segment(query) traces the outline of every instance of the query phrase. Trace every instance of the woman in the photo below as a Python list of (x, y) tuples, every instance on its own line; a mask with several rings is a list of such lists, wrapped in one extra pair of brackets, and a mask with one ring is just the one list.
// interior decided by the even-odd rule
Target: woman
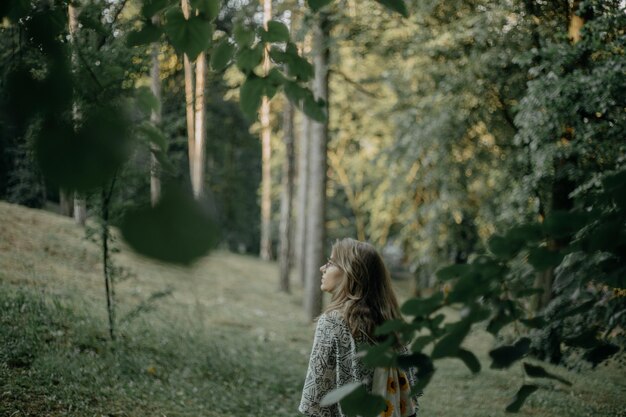
[[(351, 382), (365, 382), (369, 391), (371, 387), (374, 370), (364, 366), (357, 354), (357, 346), (362, 343), (376, 343), (381, 340), (374, 335), (374, 329), (385, 321), (400, 317), (398, 302), (393, 291), (389, 274), (380, 255), (372, 245), (347, 238), (336, 242), (333, 246), (330, 259), (319, 269), (322, 273), (321, 289), (332, 294), (332, 301), (325, 311), (318, 319), (310, 361), (303, 390), (299, 411), (305, 415), (319, 417), (344, 417), (338, 404), (326, 407), (320, 407), (320, 400), (330, 391)], [(413, 410), (403, 411), (402, 415), (414, 415), (417, 411), (417, 402), (415, 398), (410, 406)], [(411, 383), (415, 383), (414, 376), (410, 372), (408, 378)]]

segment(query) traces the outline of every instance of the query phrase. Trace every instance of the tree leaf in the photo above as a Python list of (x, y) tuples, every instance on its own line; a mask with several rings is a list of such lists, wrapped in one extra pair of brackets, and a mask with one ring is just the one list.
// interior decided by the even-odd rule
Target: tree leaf
[(209, 21), (214, 21), (218, 16), (221, 4), (220, 5), (220, 0), (191, 0), (191, 5), (205, 15)]
[(618, 346), (610, 343), (605, 343), (586, 352), (583, 357), (588, 362), (592, 363), (593, 367), (597, 366), (597, 365), (610, 357), (619, 351), (620, 349)]
[(169, 38), (171, 43), (179, 53), (186, 53), (190, 60), (194, 61), (200, 53), (204, 51), (210, 46), (212, 38), (212, 27), (211, 23), (198, 16), (191, 16), (188, 20), (184, 18), (182, 11), (178, 8), (172, 8), (166, 15), (166, 19), (164, 29)]
[(536, 386), (537, 385), (524, 384), (518, 391), (512, 401), (512, 402), (507, 405), (506, 410), (508, 412), (518, 412), (528, 397), (540, 387)]
[(572, 383), (561, 377), (557, 375), (547, 372), (544, 368), (540, 366), (536, 366), (525, 362), (523, 365), (525, 371), (528, 376), (532, 377), (553, 379), (563, 383), (564, 384), (570, 386), (572, 385)]
[(260, 106), (264, 90), (264, 80), (253, 74), (251, 74), (242, 85), (240, 89), (240, 106), (244, 114), (251, 120), (256, 119), (259, 106)]
[(328, 393), (321, 399), (320, 404), (321, 407), (326, 407), (337, 403), (346, 396), (353, 392), (358, 388), (364, 384), (361, 382), (351, 382), (340, 387), (335, 389)]
[(544, 247), (538, 247), (530, 249), (528, 257), (528, 262), (532, 265), (534, 269), (540, 272), (559, 265), (564, 258), (564, 254), (556, 251), (550, 250)]
[(224, 70), (228, 65), (233, 56), (235, 50), (235, 46), (230, 42), (228, 38), (224, 38), (216, 45), (213, 51), (211, 58), (211, 66), (215, 71), (220, 72)]
[(239, 48), (247, 47), (251, 46), (255, 39), (255, 34), (251, 29), (240, 23), (236, 23), (234, 30), (234, 37), (237, 44)]
[(161, 200), (153, 207), (144, 207), (128, 211), (122, 220), (121, 231), (124, 238), (131, 247), (140, 254), (167, 262), (186, 265), (203, 256), (211, 249), (215, 247), (218, 241), (217, 226), (209, 214), (192, 195), (190, 191), (185, 191), (176, 185), (170, 184), (165, 187)]
[(310, 9), (314, 12), (316, 12), (323, 7), (331, 3), (332, 3), (333, 0), (307, 0), (308, 5)]
[(283, 23), (279, 21), (274, 20), (270, 20), (267, 24), (267, 30), (262, 29), (260, 32), (261, 41), (266, 42), (289, 42), (289, 30), (287, 26)]
[(522, 241), (505, 236), (493, 235), (488, 241), (488, 247), (491, 252), (499, 258), (502, 259), (507, 260), (512, 258), (522, 249), (523, 245)]
[(154, 15), (164, 9), (171, 4), (170, 0), (143, 0), (141, 9), (141, 13), (145, 19), (150, 19)]
[(413, 298), (406, 301), (401, 307), (401, 312), (404, 314), (413, 316), (417, 317), (430, 315), (434, 311), (441, 307), (443, 304), (443, 295), (440, 291), (430, 297), (425, 299), (417, 298)]
[(374, 334), (378, 336), (386, 335), (390, 333), (399, 332), (406, 329), (408, 325), (404, 320), (400, 319), (391, 319), (393, 320), (388, 320), (382, 324), (376, 327)]
[(446, 335), (436, 343), (431, 354), (431, 359), (437, 359), (445, 357), (453, 357), (458, 355), (459, 348), (469, 331), (471, 327), (471, 321), (467, 318), (451, 325)]
[(133, 31), (129, 33), (126, 39), (127, 45), (131, 47), (136, 46), (144, 45), (159, 41), (160, 37), (162, 33), (161, 29), (154, 25), (150, 23), (145, 23), (141, 30), (137, 31)]
[(137, 106), (144, 114), (149, 115), (153, 111), (158, 111), (161, 105), (148, 86), (143, 86), (139, 87), (135, 90), (135, 99)]
[(262, 44), (258, 44), (256, 47), (252, 48), (244, 47), (239, 49), (237, 54), (236, 61), (237, 66), (240, 70), (246, 74), (252, 73), (253, 69), (260, 65), (263, 59), (263, 48)]
[(600, 344), (600, 342), (597, 338), (598, 330), (596, 327), (592, 327), (583, 331), (577, 335), (568, 337), (563, 339), (564, 343), (569, 346), (575, 347), (579, 347), (583, 348), (588, 349), (594, 348)]
[(306, 90), (307, 92), (304, 98), (303, 103), (303, 110), (306, 115), (315, 121), (322, 123), (326, 122), (327, 118), (326, 109), (326, 105), (325, 101), (321, 99), (315, 100), (313, 95), (310, 91)]
[(462, 360), (472, 373), (476, 374), (481, 371), (481, 366), (479, 361), (475, 355), (471, 352), (467, 350), (460, 348), (457, 352), (457, 357)]
[(471, 265), (467, 264), (454, 264), (443, 268), (439, 269), (436, 273), (437, 278), (441, 281), (447, 281), (458, 277), (462, 275), (471, 270)]
[(546, 218), (543, 224), (543, 228), (548, 235), (557, 238), (561, 238), (573, 235), (584, 226), (586, 216), (580, 213), (556, 210), (549, 214)]
[(434, 374), (435, 370), (432, 359), (427, 355), (417, 352), (409, 355), (400, 355), (397, 359), (398, 366), (404, 369), (407, 369), (411, 367), (416, 367), (418, 371), (416, 375), (418, 381), (416, 386), (412, 387), (412, 391), (418, 392), (424, 389), (428, 384)]
[(526, 337), (521, 337), (514, 345), (502, 346), (490, 351), (489, 354), (493, 361), (492, 360), (491, 369), (500, 369), (507, 368), (512, 364), (526, 355), (530, 348), (530, 339)]
[(150, 143), (154, 145), (163, 152), (167, 152), (168, 145), (166, 136), (162, 133), (160, 129), (153, 124), (146, 121), (140, 125), (137, 129), (139, 133), (145, 137)]
[(387, 8), (400, 14), (406, 18), (410, 15), (409, 14), (407, 7), (404, 0), (375, 0), (379, 3)]

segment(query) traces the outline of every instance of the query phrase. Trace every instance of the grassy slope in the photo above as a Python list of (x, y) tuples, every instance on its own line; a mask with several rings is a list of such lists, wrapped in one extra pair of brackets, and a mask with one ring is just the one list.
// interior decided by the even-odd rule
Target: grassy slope
[[(115, 343), (108, 341), (103, 284), (98, 246), (84, 238), (84, 232), (65, 218), (0, 202), (0, 415), (229, 416), (295, 416), (314, 326), (305, 322), (300, 306), (301, 291), (297, 287), (292, 295), (277, 294), (277, 269), (274, 264), (219, 251), (188, 269), (163, 265), (128, 254), (127, 249), (114, 256), (115, 263), (133, 274), (117, 283), (119, 337)], [(507, 371), (486, 370), (473, 377), (458, 360), (437, 361), (438, 372), (422, 397), (422, 416), (504, 416), (503, 408), (523, 379), (519, 365)], [(551, 370), (573, 382), (572, 387), (548, 383), (528, 400), (521, 415), (540, 416), (626, 416), (624, 370), (608, 366), (578, 374), (555, 368)], [(478, 329), (467, 342), (469, 348), (486, 353), (494, 341)], [(156, 293), (171, 290), (171, 295), (155, 299), (147, 310), (127, 320), (129, 314)], [(400, 295), (407, 293), (406, 284), (398, 287)], [(489, 362), (485, 355), (479, 356), (484, 366)]]

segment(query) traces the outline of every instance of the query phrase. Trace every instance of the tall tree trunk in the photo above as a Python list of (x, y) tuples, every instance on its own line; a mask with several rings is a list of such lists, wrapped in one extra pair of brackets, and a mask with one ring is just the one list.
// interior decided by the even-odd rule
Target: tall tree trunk
[[(70, 4), (68, 6), (68, 18), (70, 41), (72, 48), (71, 60), (72, 62), (73, 71), (77, 72), (78, 58), (75, 47), (75, 44), (79, 26), (77, 18), (78, 11), (74, 5)], [(84, 227), (87, 215), (86, 202), (85, 196), (75, 191), (74, 196), (74, 210), (73, 208), (74, 220), (78, 224)], [(80, 112), (79, 105), (75, 97), (74, 99), (73, 108), (73, 115), (74, 123), (76, 123), (80, 117)]]
[[(270, 115), (270, 106), (269, 97), (263, 96), (260, 112), (262, 151), (262, 176), (261, 199), (261, 220), (260, 255), (261, 259), (266, 260), (272, 259), (271, 213), (271, 138)], [(267, 31), (267, 22), (271, 19), (272, 9), (271, 0), (263, 0), (263, 25)], [(267, 75), (270, 63), (268, 46), (266, 46), (264, 53), (264, 58), (263, 65), (264, 75)]]
[[(309, 162), (310, 158), (309, 151), (310, 131), (311, 121), (304, 112), (300, 112), (301, 120), (298, 143), (297, 178), (297, 193), (295, 239), (295, 253), (297, 274), (303, 287), (305, 286), (305, 279), (306, 263), (305, 259), (306, 249), (306, 244), (308, 235), (306, 227), (307, 221), (307, 204), (309, 176)], [(301, 52), (303, 56), (310, 54), (310, 34), (307, 34), (302, 44)]]
[[(309, 183), (307, 227), (308, 232), (305, 255), (306, 259), (304, 305), (307, 318), (312, 320), (321, 313), (322, 304), (319, 267), (324, 263), (324, 242), (326, 237), (325, 222), (328, 122), (322, 123), (313, 121), (311, 126), (310, 149)], [(315, 73), (313, 90), (317, 99), (321, 98), (328, 103), (328, 65), (329, 51), (328, 47), (329, 29), (329, 20), (327, 14), (321, 13), (313, 34), (313, 49)]]
[[(155, 42), (152, 46), (152, 65), (150, 74), (151, 76), (151, 90), (155, 97), (158, 103), (158, 108), (153, 110), (151, 114), (151, 120), (154, 125), (160, 126), (161, 122), (161, 86), (159, 60), (159, 43)], [(161, 181), (160, 174), (161, 168), (159, 163), (154, 154), (151, 154), (150, 182), (151, 184), (151, 202), (153, 206), (157, 204), (160, 199), (161, 193)], [(158, 25), (159, 21), (158, 15), (152, 18), (152, 24)]]
[[(184, 68), (184, 72), (186, 115), (187, 128), (188, 148), (189, 174), (193, 189), (194, 167), (195, 140), (194, 117), (194, 71), (193, 64), (190, 60), (187, 54), (183, 54)], [(190, 13), (188, 0), (181, 0), (181, 6), (184, 17), (188, 20)]]
[(60, 213), (65, 216), (69, 217), (73, 217), (73, 207), (74, 203), (73, 198), (73, 193), (62, 188), (59, 191), (59, 195)]
[(197, 58), (195, 72), (196, 79), (195, 92), (195, 124), (194, 128), (195, 132), (195, 143), (193, 169), (192, 188), (193, 186), (194, 196), (198, 199), (203, 195), (204, 191), (205, 164), (206, 154), (205, 99), (206, 60), (206, 55), (203, 51)]
[(285, 161), (283, 165), (282, 180), (281, 210), (280, 215), (280, 237), (279, 264), (280, 268), (279, 289), (285, 292), (290, 292), (290, 273), (292, 245), (292, 208), (294, 181), (294, 161), (295, 157), (294, 146), (294, 136), (293, 107), (289, 101), (286, 101), (283, 116), (283, 139), (285, 146)]
[(297, 208), (295, 238), (295, 252), (297, 272), (303, 286), (305, 282), (306, 259), (306, 255), (305, 251), (308, 234), (306, 229), (307, 219), (307, 205), (309, 174), (309, 153), (310, 127), (310, 119), (302, 112), (301, 126), (298, 150), (298, 167), (297, 178), (298, 182), (297, 195)]

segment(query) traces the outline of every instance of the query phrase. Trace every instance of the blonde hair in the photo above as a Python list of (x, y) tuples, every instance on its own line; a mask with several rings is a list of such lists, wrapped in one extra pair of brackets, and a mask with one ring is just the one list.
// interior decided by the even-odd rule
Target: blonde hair
[(332, 248), (331, 257), (333, 262), (346, 274), (340, 285), (334, 293), (330, 304), (327, 308), (326, 312), (337, 310), (343, 315), (353, 336), (361, 340), (361, 333), (374, 340), (382, 340), (374, 336), (374, 328), (388, 320), (401, 318), (399, 306), (392, 287), (389, 273), (380, 254), (371, 244), (348, 238), (336, 241)]

